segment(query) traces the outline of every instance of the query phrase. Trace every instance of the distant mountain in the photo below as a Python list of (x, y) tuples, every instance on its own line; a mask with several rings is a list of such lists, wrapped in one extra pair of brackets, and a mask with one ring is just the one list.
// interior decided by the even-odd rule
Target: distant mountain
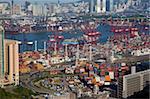
[(138, 14), (143, 14), (144, 15), (145, 14), (146, 16), (148, 12), (149, 14), (150, 8), (150, 1), (148, 0), (143, 0), (138, 4), (132, 4), (129, 8), (124, 11), (127, 12)]
[(142, 0), (140, 4), (138, 5), (133, 5), (132, 7), (136, 10), (145, 10), (149, 8), (150, 6), (150, 1), (148, 0)]

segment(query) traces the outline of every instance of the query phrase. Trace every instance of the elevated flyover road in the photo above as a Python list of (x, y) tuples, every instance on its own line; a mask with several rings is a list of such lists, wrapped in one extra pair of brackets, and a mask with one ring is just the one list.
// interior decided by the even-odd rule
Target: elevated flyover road
[(150, 55), (140, 55), (142, 56), (137, 56), (125, 57), (121, 59), (117, 59), (112, 62), (114, 63), (133, 63), (138, 62), (149, 61), (150, 59)]

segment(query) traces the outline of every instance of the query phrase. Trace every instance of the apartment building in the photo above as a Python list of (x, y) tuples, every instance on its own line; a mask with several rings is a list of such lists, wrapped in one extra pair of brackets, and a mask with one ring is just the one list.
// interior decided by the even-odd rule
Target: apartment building
[(123, 88), (122, 97), (125, 98), (126, 98), (132, 95), (136, 92), (138, 92), (144, 89), (144, 88), (147, 84), (147, 82), (150, 82), (150, 69), (143, 71), (127, 75), (126, 74), (123, 78)]
[(19, 42), (14, 40), (4, 40), (4, 32), (2, 28), (0, 28), (0, 41), (1, 39), (0, 46), (0, 87), (5, 87), (3, 86), (11, 84), (18, 85), (19, 83), (19, 52), (18, 54), (19, 50), (18, 52), (19, 46)]

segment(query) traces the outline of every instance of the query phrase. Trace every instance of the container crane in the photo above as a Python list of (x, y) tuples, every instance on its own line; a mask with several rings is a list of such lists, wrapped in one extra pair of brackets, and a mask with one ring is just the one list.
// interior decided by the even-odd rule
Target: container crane
[(52, 51), (54, 51), (55, 56), (57, 54), (58, 54), (59, 49), (63, 46), (62, 45), (61, 43), (64, 38), (60, 33), (60, 31), (58, 30), (54, 30), (56, 31), (53, 31), (52, 35), (49, 35), (48, 45), (49, 49), (47, 50)]

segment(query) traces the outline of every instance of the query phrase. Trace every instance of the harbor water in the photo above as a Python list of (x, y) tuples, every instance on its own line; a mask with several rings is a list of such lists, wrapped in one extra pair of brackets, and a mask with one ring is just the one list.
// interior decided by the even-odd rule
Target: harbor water
[[(49, 37), (48, 39), (48, 36), (54, 34), (51, 32), (41, 32), (37, 33), (19, 33), (14, 35), (14, 34), (9, 33), (5, 34), (5, 38), (8, 39), (12, 39), (17, 40), (23, 43), (20, 46), (20, 52), (22, 52), (28, 50), (34, 50), (34, 44), (29, 46), (28, 46), (22, 42), (25, 42), (23, 41), (29, 42), (33, 42), (37, 41), (38, 45), (38, 49), (43, 49), (44, 45), (45, 40), (46, 41), (48, 41)], [(98, 30), (101, 34), (99, 38), (99, 42), (104, 43), (106, 42), (109, 37), (113, 35), (112, 31), (111, 33), (110, 30), (110, 26), (108, 25), (99, 25), (97, 29), (97, 32)], [(73, 33), (64, 32), (60, 34), (64, 36), (64, 39), (73, 38), (77, 38), (82, 36), (83, 34), (83, 32), (79, 32)]]

